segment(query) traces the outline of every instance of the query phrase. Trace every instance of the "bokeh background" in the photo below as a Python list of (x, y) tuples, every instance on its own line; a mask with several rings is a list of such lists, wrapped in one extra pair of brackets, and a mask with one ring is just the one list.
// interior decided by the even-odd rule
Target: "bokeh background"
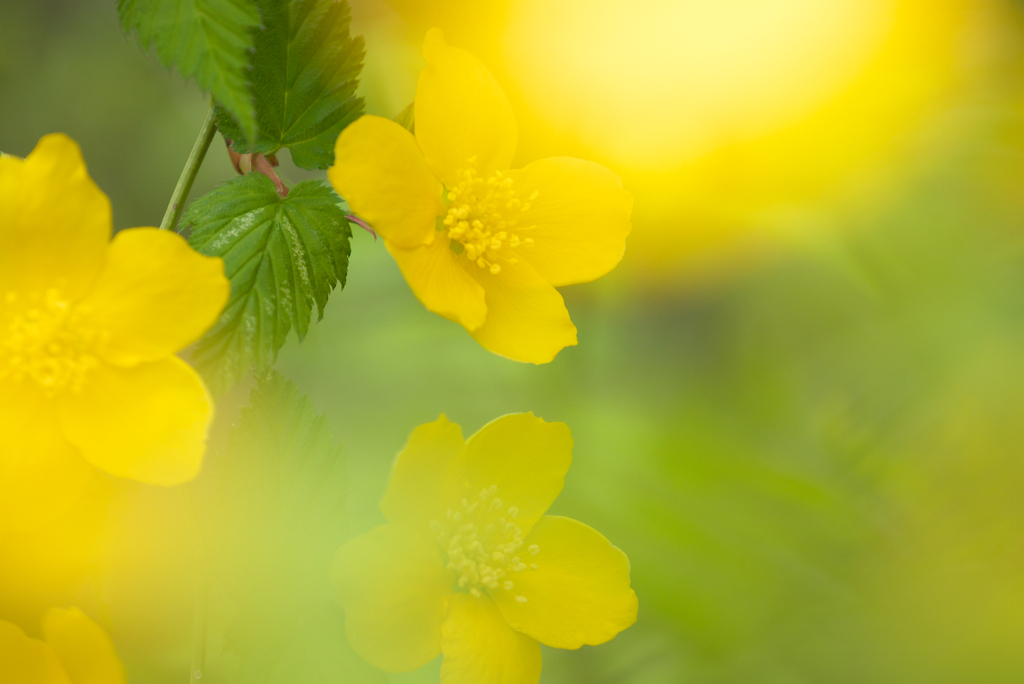
[[(368, 51), (361, 89), (369, 112), (392, 117), (413, 100), (424, 30), (434, 25), (487, 62), (508, 93), (521, 125), (517, 164), (562, 153), (594, 159), (617, 171), (636, 198), (634, 227), (621, 268), (599, 282), (563, 290), (581, 342), (541, 368), (489, 356), (461, 328), (423, 310), (380, 243), (357, 230), (348, 282), (304, 342), (286, 346), (278, 365), (325, 415), (348, 458), (347, 535), (361, 533), (381, 520), (376, 507), (392, 460), (412, 428), (444, 412), (469, 434), (499, 414), (527, 410), (571, 425), (576, 459), (555, 510), (595, 526), (630, 555), (640, 621), (609, 644), (568, 652), (545, 649), (545, 684), (1021, 682), (1024, 674), (1024, 4), (1001, 0), (349, 0)], [(116, 228), (157, 223), (209, 105), (197, 89), (165, 71), (121, 33), (110, 0), (4, 0), (0, 6), (0, 150), (24, 156), (45, 132), (64, 131), (80, 142), (94, 178), (112, 198)], [(196, 529), (209, 525), (195, 503), (197, 489), (159, 490), (100, 478), (64, 522), (39, 528), (0, 557), (0, 615), (34, 631), (45, 606), (79, 604), (110, 630), (134, 682), (181, 682), (189, 672)], [(193, 198), (234, 173), (218, 141), (200, 173)], [(218, 435), (236, 420), (248, 388), (241, 388), (221, 400)], [(390, 679), (396, 684), (437, 682), (438, 664)], [(212, 624), (210, 658), (230, 646)], [(285, 161), (283, 175), (293, 181), (306, 176)]]

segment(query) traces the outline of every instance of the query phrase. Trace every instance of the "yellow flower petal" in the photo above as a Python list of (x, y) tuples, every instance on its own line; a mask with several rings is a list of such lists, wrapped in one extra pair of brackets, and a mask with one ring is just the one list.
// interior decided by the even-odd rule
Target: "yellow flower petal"
[(58, 401), (61, 428), (66, 438), (81, 451), (87, 461), (111, 474), (151, 484), (170, 486), (189, 481), (199, 473), (204, 453), (207, 431), (213, 415), (213, 403), (202, 381), (193, 369), (175, 356), (163, 360), (126, 369), (101, 364), (90, 372), (82, 390), (63, 394)]
[(471, 493), (475, 494), (493, 486), (503, 505), (495, 508), (515, 507), (518, 511), (511, 519), (525, 536), (553, 503), (563, 488), (565, 475), (571, 465), (573, 441), (570, 429), (562, 422), (546, 422), (530, 412), (503, 416), (490, 422), (467, 440), (464, 477)]
[(81, 308), (106, 338), (97, 351), (108, 362), (117, 365), (130, 365), (166, 358), (198, 339), (216, 320), (228, 299), (231, 285), (225, 276), (222, 259), (202, 256), (193, 250), (180, 235), (152, 228), (139, 228), (119, 232), (110, 244), (105, 263), (94, 288), (82, 303)]
[(73, 684), (125, 684), (126, 680), (124, 668), (117, 656), (111, 640), (101, 627), (92, 621), (76, 608), (65, 609), (53, 609), (48, 610), (42, 621), (43, 632), (47, 642), (57, 654), (63, 667)]
[(7, 684), (72, 684), (62, 667), (53, 649), (44, 642), (28, 638), (20, 628), (8, 622), (0, 621), (0, 682)]
[(411, 434), (407, 443), (395, 460), (385, 493), (379, 507), (389, 522), (424, 528), (422, 532), (429, 535), (429, 520), (443, 521), (446, 511), (458, 502), (461, 491), (460, 473), (465, 449), (461, 428), (442, 415), (437, 421), (419, 426)]
[[(514, 576), (515, 591), (494, 591), (492, 595), (502, 614), (512, 627), (549, 646), (574, 650), (585, 644), (595, 645), (606, 642), (635, 622), (637, 615), (637, 598), (630, 586), (628, 557), (597, 531), (575, 520), (556, 516), (543, 516), (526, 539), (524, 561), (530, 567)], [(520, 595), (525, 602), (516, 599)]]
[(537, 641), (510, 628), (489, 597), (475, 598), (465, 594), (459, 594), (452, 598), (448, 617), (442, 628), (442, 648), (444, 655), (440, 678), (441, 684), (537, 684), (541, 671), (541, 651)]
[(631, 229), (632, 196), (624, 190), (620, 179), (608, 169), (596, 163), (567, 157), (538, 160), (521, 169), (509, 171), (518, 197), (528, 201), (529, 207), (519, 218), (519, 236), (524, 239), (533, 238), (534, 245), (517, 249), (517, 256), (529, 262), (545, 280), (555, 287), (592, 281), (608, 273), (618, 264), (624, 254), (625, 240)]
[(440, 29), (431, 29), (425, 37), (424, 52), (428, 65), (420, 74), (415, 101), (415, 135), (428, 164), (436, 176), (450, 188), (456, 185), (459, 171), (468, 167), (471, 158), (475, 158), (475, 168), (485, 179), (496, 171), (507, 169), (515, 153), (517, 130), (514, 114), (501, 87), (480, 60), (464, 50), (447, 46)]
[(411, 289), (427, 309), (462, 325), (470, 331), (480, 328), (486, 320), (487, 311), (484, 288), (470, 276), (450, 248), (450, 239), (440, 234), (432, 244), (412, 250), (396, 248), (388, 244), (388, 250), (395, 259)]
[(42, 138), (25, 160), (8, 156), (0, 158), (0, 298), (7, 293), (24, 294), (39, 293), (55, 287), (66, 300), (76, 300), (91, 284), (100, 268), (111, 232), (111, 211), (109, 201), (88, 175), (77, 143), (62, 134), (52, 134)]
[(93, 474), (92, 468), (62, 435), (54, 407), (35, 387), (0, 381), (0, 433), (2, 440), (0, 451), (0, 540), (9, 532), (27, 533), (59, 516), (74, 503)]
[(549, 363), (563, 347), (577, 345), (576, 329), (570, 318), (561, 295), (528, 264), (522, 262), (501, 270), (500, 274), (494, 275), (482, 268), (470, 268), (469, 272), (484, 288), (487, 307), (487, 317), (483, 326), (470, 332), (474, 338), (489, 351), (514, 360), (538, 364)]
[(391, 673), (413, 671), (434, 659), (441, 651), (441, 626), (445, 616), (447, 599), (452, 593), (452, 576), (442, 565), (436, 546), (426, 534), (408, 527), (387, 524), (379, 526), (347, 543), (337, 553), (332, 571), (332, 580), (346, 613), (346, 631), (351, 645), (358, 654), (376, 667)]
[(328, 177), (334, 188), (348, 203), (352, 211), (365, 220), (390, 244), (408, 249), (429, 243), (434, 239), (436, 218), (445, 214), (441, 185), (431, 172), (413, 136), (399, 124), (384, 118), (367, 115), (348, 126), (340, 135), (335, 145), (335, 164), (328, 169)]

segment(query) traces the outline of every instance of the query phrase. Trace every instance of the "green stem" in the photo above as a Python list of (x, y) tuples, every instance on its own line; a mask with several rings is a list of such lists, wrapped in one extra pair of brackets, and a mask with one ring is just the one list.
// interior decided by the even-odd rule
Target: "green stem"
[(160, 226), (160, 230), (173, 230), (177, 225), (197, 174), (215, 134), (217, 129), (214, 110), (212, 107), (202, 127), (172, 195)]

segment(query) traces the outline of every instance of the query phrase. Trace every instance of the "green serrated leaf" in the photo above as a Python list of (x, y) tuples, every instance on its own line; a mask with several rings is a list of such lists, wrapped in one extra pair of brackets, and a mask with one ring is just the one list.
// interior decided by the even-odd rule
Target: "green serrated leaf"
[(118, 11), (122, 28), (127, 33), (135, 32), (143, 51), (155, 45), (156, 55), (166, 68), (176, 67), (185, 79), (194, 78), (202, 89), (209, 92), (234, 118), (242, 130), (255, 136), (256, 122), (248, 75), (254, 30), (261, 22), (255, 0), (118, 0)]
[(262, 14), (264, 28), (256, 34), (252, 76), (258, 134), (251, 136), (224, 112), (218, 112), (221, 130), (237, 152), (269, 154), (287, 146), (296, 165), (308, 169), (329, 167), (333, 162), (335, 142), (342, 129), (363, 113), (363, 100), (355, 94), (364, 51), (362, 38), (349, 35), (350, 11), (345, 0), (256, 0)]
[(415, 103), (411, 103), (401, 112), (392, 119), (397, 123), (405, 128), (411, 133), (415, 133)]
[[(329, 570), (334, 553), (347, 537), (346, 496), (348, 489), (344, 456), (325, 420), (291, 382), (275, 372), (257, 382), (235, 428), (228, 435), (226, 447), (214, 455), (204, 477), (205, 513), (211, 533), (208, 540), (211, 594), (220, 599), (214, 603), (214, 618), (226, 622), (225, 653), (238, 665), (217, 674), (216, 680), (241, 684), (333, 684), (337, 682), (383, 682), (387, 679), (364, 663), (349, 649), (344, 631), (344, 617), (329, 582)], [(217, 671), (216, 655), (211, 664)]]
[(197, 345), (192, 358), (216, 394), (222, 392), (242, 378), (251, 368), (261, 373), (269, 369), (292, 328), (301, 342), (307, 333), (314, 303), (321, 319), (326, 301), (336, 284), (344, 288), (350, 251), (350, 228), (333, 190), (316, 181), (305, 181), (295, 186), (284, 200), (277, 195), (273, 183), (260, 173), (237, 177), (192, 203), (184, 214), (181, 225), (191, 225), (190, 245), (203, 254), (222, 257), (231, 286), (231, 298), (219, 320)]

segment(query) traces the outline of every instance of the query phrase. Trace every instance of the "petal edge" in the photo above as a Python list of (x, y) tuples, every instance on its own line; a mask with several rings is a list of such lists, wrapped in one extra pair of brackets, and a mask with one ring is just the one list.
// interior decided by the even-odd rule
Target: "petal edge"
[(496, 497), (520, 510), (514, 521), (526, 536), (563, 490), (565, 476), (572, 462), (573, 439), (569, 427), (565, 423), (545, 421), (530, 412), (502, 416), (485, 425), (467, 440), (464, 474), (471, 495), (491, 486), (496, 486)]
[(626, 238), (631, 231), (632, 195), (623, 189), (621, 179), (608, 169), (596, 163), (568, 157), (558, 157), (538, 160), (521, 169), (508, 172), (523, 199), (536, 195), (529, 203), (531, 208), (520, 216), (520, 224), (533, 227), (519, 230), (521, 237), (534, 239), (534, 246), (516, 249), (518, 256), (532, 265), (543, 278), (556, 287), (593, 281), (605, 275), (616, 267), (623, 257)]
[(125, 369), (102, 363), (88, 375), (80, 392), (62, 396), (58, 403), (58, 414), (64, 436), (81, 451), (87, 461), (110, 474), (156, 485), (173, 486), (189, 481), (199, 473), (205, 452), (207, 431), (213, 416), (213, 401), (199, 375), (179, 357), (170, 358)]
[[(636, 621), (638, 604), (636, 595), (630, 586), (630, 564), (625, 554), (597, 531), (580, 522), (560, 516), (544, 516), (525, 540), (525, 548), (537, 547), (523, 558), (531, 567), (513, 576), (515, 592), (499, 591), (493, 597), (502, 614), (512, 627), (549, 646), (565, 649), (575, 649), (585, 645), (596, 645), (607, 642)], [(516, 601), (516, 596), (525, 597), (525, 602)]]
[(114, 646), (106, 632), (77, 608), (64, 609), (50, 608), (43, 617), (42, 626), (46, 641), (57, 654), (63, 667), (74, 684), (126, 684), (125, 670), (115, 651)]
[(469, 159), (475, 157), (477, 170), (485, 179), (497, 171), (508, 169), (514, 155), (517, 141), (517, 125), (511, 106), (498, 82), (479, 59), (465, 50), (448, 46), (438, 28), (427, 32), (424, 43), (424, 54), (428, 63), (420, 75), (414, 106), (416, 139), (435, 175), (450, 188), (456, 186), (458, 171), (467, 167)]
[(395, 260), (414, 294), (427, 309), (461, 325), (471, 332), (483, 327), (487, 314), (486, 296), (484, 289), (463, 267), (450, 248), (450, 238), (439, 235), (432, 243), (413, 250), (408, 250), (386, 245)]
[(0, 161), (0, 274), (0, 293), (40, 293), (56, 287), (64, 300), (77, 300), (90, 286), (99, 271), (112, 229), (110, 201), (89, 176), (78, 144), (66, 135), (57, 133), (42, 137), (27, 158), (3, 157)]
[(61, 666), (56, 654), (49, 645), (41, 641), (29, 638), (21, 629), (12, 623), (0, 620), (0, 681), (37, 684), (72, 684)]
[(389, 673), (408, 672), (423, 666), (441, 653), (441, 628), (447, 609), (448, 598), (451, 594), (451, 575), (444, 568), (429, 538), (408, 527), (387, 524), (378, 526), (342, 546), (337, 553), (331, 573), (331, 579), (346, 613), (346, 632), (353, 649), (372, 665)]
[(109, 363), (126, 366), (166, 358), (195, 341), (216, 322), (230, 294), (230, 284), (224, 274), (223, 260), (199, 254), (178, 234), (153, 228), (135, 228), (120, 231), (109, 245), (106, 261), (93, 288), (80, 305), (83, 312), (110, 337), (97, 351)]
[(521, 262), (502, 270), (499, 275), (493, 275), (484, 269), (470, 269), (470, 273), (484, 289), (487, 306), (487, 317), (483, 326), (470, 332), (482, 346), (492, 352), (513, 360), (537, 364), (550, 363), (564, 347), (577, 345), (577, 330), (570, 318), (561, 294), (538, 274), (528, 263)]
[(397, 523), (423, 528), (424, 533), (429, 533), (429, 520), (443, 520), (446, 509), (455, 506), (460, 492), (460, 474), (465, 444), (460, 426), (451, 422), (442, 414), (438, 420), (415, 428), (393, 464), (387, 487), (380, 503), (380, 509), (389, 523)]
[(441, 684), (538, 684), (541, 672), (541, 650), (537, 641), (509, 627), (489, 597), (474, 598), (466, 594), (457, 594), (452, 597), (448, 616), (442, 628), (442, 649), (444, 656), (441, 668)]
[(441, 196), (443, 186), (432, 174), (412, 134), (394, 121), (366, 114), (343, 130), (335, 145), (335, 164), (327, 170), (329, 180), (335, 189), (348, 203), (352, 211), (367, 222), (390, 244), (408, 249), (431, 243), (434, 238), (436, 217), (444, 215), (445, 209)]

